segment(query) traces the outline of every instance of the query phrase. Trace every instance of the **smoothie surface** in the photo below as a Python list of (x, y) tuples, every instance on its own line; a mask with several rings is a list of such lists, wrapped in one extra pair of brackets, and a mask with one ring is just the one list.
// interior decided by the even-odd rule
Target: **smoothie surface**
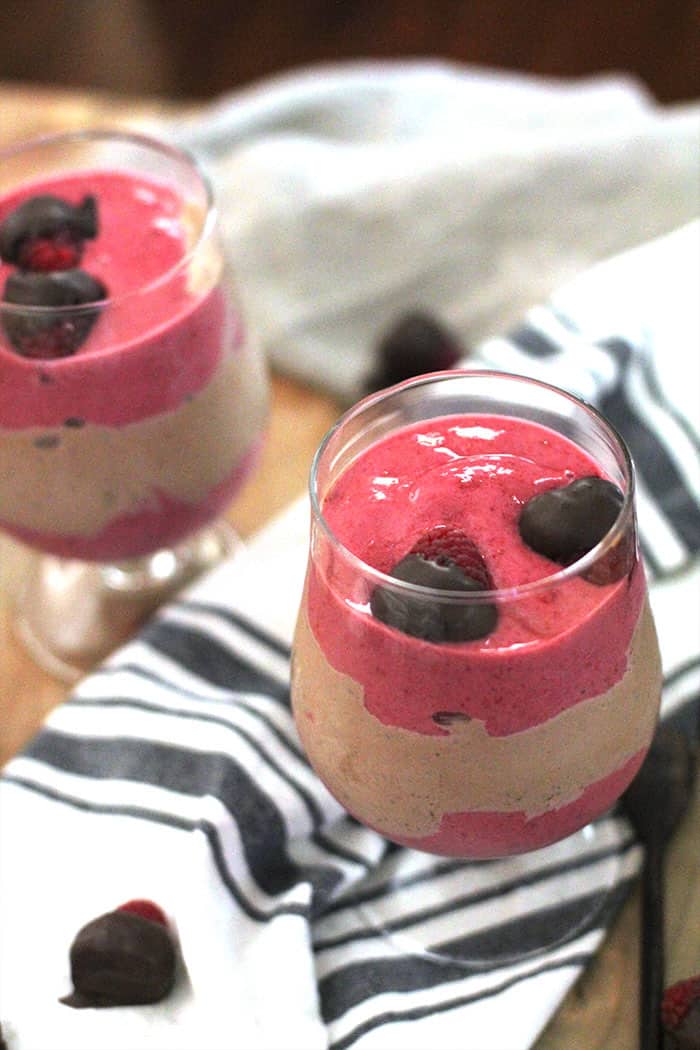
[[(96, 238), (86, 240), (80, 266), (106, 285), (110, 300), (119, 301), (118, 308), (111, 307), (107, 324), (97, 323), (77, 353), (85, 354), (127, 343), (140, 333), (168, 322), (181, 311), (187, 298), (186, 273), (171, 274), (185, 256), (189, 246), (182, 197), (167, 183), (145, 176), (116, 171), (82, 171), (27, 184), (0, 199), (0, 224), (16, 207), (33, 197), (47, 193), (77, 205), (88, 193), (96, 197), (99, 227)], [(0, 262), (0, 288), (16, 267)]]
[(374, 568), (388, 574), (419, 538), (436, 526), (458, 527), (477, 545), (489, 568), (495, 589), (508, 589), (534, 582), (559, 571), (562, 567), (528, 547), (519, 536), (518, 521), (522, 508), (531, 498), (547, 490), (565, 486), (580, 477), (602, 476), (600, 468), (584, 450), (559, 434), (539, 424), (517, 417), (469, 415), (444, 417), (421, 422), (394, 432), (366, 450), (343, 472), (323, 501), (323, 514), (333, 532), (346, 548)]

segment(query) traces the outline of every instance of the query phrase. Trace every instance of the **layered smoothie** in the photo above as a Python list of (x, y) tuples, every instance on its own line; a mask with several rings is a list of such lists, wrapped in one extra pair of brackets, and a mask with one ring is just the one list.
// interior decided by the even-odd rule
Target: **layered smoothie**
[(215, 518), (233, 497), (255, 464), (266, 417), (265, 373), (224, 287), (221, 256), (208, 225), (206, 201), (185, 197), (167, 180), (123, 169), (78, 170), (12, 190), (0, 199), (0, 526), (30, 545), (58, 555), (97, 561), (126, 560), (173, 544)]
[(580, 550), (540, 552), (544, 544), (527, 530), (529, 516), (546, 533), (563, 500), (565, 519), (572, 505), (584, 531), (595, 514), (609, 513), (604, 532), (622, 511), (623, 495), (588, 454), (559, 433), (529, 419), (480, 413), (428, 419), (392, 430), (352, 459), (322, 496), (323, 525), (312, 532), (312, 551), (295, 643), (293, 698), (297, 726), (311, 763), (337, 799), (352, 815), (396, 842), (432, 853), (489, 858), (532, 850), (571, 834), (610, 806), (634, 776), (653, 736), (660, 694), (659, 656), (642, 569), (635, 548), (633, 518), (599, 558)]

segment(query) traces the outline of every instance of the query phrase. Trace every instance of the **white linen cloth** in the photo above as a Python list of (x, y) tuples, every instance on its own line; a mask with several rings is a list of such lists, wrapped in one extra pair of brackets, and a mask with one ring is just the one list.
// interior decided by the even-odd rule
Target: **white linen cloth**
[(219, 100), (198, 116), (157, 126), (157, 132), (194, 151), (210, 170), (218, 193), (223, 232), (242, 301), (274, 366), (351, 401), (359, 395), (378, 333), (402, 311), (415, 306), (434, 310), (469, 346), (508, 329), (522, 314), (595, 262), (674, 229), (700, 214), (700, 103), (660, 107), (633, 78), (607, 75), (569, 81), (503, 73), (439, 62), (362, 62), (308, 69), (258, 84)]
[[(289, 646), (305, 567), (308, 512), (303, 498), (252, 541), (246, 553), (217, 569), (157, 615), (143, 632), (81, 683), (24, 751), (6, 766), (0, 787), (0, 1018), (10, 1050), (278, 1050), (389, 1050), (438, 1046), (443, 1050), (527, 1050), (596, 951), (637, 870), (641, 853), (625, 820), (612, 812), (598, 823), (604, 847), (579, 839), (521, 858), (471, 865), (398, 850), (346, 817), (308, 768), (299, 747), (288, 704)], [(665, 717), (688, 718), (700, 691), (700, 386), (698, 378), (700, 257), (700, 226), (697, 222), (593, 269), (528, 314), (511, 336), (488, 339), (470, 364), (504, 368), (554, 381), (598, 403), (625, 434), (638, 464), (640, 525), (663, 656)], [(130, 898), (146, 896), (161, 903), (177, 932), (182, 960), (176, 989), (161, 1005), (74, 1011), (57, 1001), (70, 990), (67, 949), (84, 922)], [(416, 939), (430, 945), (492, 933), (497, 945), (510, 932), (516, 946), (535, 948), (541, 932), (566, 921), (569, 906), (590, 896), (599, 908), (592, 926), (558, 948), (478, 972), (439, 965), (411, 952)], [(392, 936), (376, 936), (367, 908), (382, 912)]]

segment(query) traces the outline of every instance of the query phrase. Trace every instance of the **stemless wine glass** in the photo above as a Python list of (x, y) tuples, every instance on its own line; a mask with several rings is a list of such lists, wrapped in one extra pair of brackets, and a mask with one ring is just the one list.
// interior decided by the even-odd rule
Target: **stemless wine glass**
[(94, 130), (44, 137), (2, 152), (0, 161), (0, 527), (33, 550), (16, 606), (18, 631), (40, 664), (70, 681), (110, 651), (168, 595), (234, 549), (236, 538), (221, 516), (256, 464), (267, 419), (267, 378), (261, 352), (245, 327), (224, 262), (211, 186), (190, 156), (146, 136), (113, 130)]
[[(524, 377), (480, 371), (452, 371), (422, 376), (369, 396), (348, 411), (322, 441), (311, 470), (311, 549), (293, 649), (292, 698), (296, 723), (309, 760), (332, 794), (354, 818), (411, 851), (474, 860), (510, 857), (547, 848), (578, 833), (591, 846), (595, 819), (611, 807), (638, 770), (654, 734), (660, 698), (660, 659), (636, 539), (633, 466), (622, 439), (595, 409), (557, 388)], [(534, 493), (566, 487), (575, 476), (599, 475), (614, 485), (620, 507), (596, 544), (563, 565), (529, 548), (521, 537), (521, 473)], [(424, 561), (432, 543), (443, 570), (466, 558), (471, 566), (472, 589), (421, 583), (396, 566), (413, 551)], [(584, 906), (570, 921), (579, 930), (589, 915)], [(397, 444), (400, 431), (412, 435)], [(615, 878), (614, 857), (607, 878)]]

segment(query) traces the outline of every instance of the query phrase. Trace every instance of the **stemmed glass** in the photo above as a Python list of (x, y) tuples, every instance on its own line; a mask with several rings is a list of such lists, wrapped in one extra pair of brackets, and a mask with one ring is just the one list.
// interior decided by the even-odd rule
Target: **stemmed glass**
[[(222, 253), (211, 186), (191, 156), (146, 136), (113, 130), (95, 130), (43, 137), (0, 154), (0, 450), (0, 527), (25, 545), (30, 555), (16, 604), (16, 629), (37, 660), (50, 671), (71, 681), (120, 643), (163, 599), (232, 551), (238, 541), (221, 516), (257, 463), (267, 418), (268, 385), (262, 354), (247, 330)], [(37, 197), (59, 198), (59, 217), (53, 220)]]
[[(309, 760), (330, 791), (353, 817), (408, 850), (474, 861), (518, 856), (582, 838), (588, 850), (595, 848), (596, 818), (610, 809), (638, 770), (655, 731), (660, 697), (660, 659), (636, 538), (633, 465), (622, 439), (596, 410), (557, 388), (524, 377), (477, 371), (452, 371), (420, 377), (372, 395), (351, 408), (325, 437), (316, 455), (310, 477), (311, 525), (308, 567), (293, 649), (292, 698), (296, 723)], [(565, 486), (580, 469), (580, 451), (620, 499), (614, 515), (590, 549), (556, 561), (526, 548), (519, 528), (524, 506), (516, 494), (517, 470), (534, 471), (534, 492)], [(466, 544), (474, 586), (418, 582), (399, 567), (418, 537), (443, 538), (465, 519), (483, 536), (477, 550)], [(541, 427), (535, 453), (516, 430), (521, 421)], [(592, 902), (586, 900), (571, 919), (570, 936), (590, 921)], [(527, 577), (498, 584), (514, 558), (521, 558)], [(397, 451), (386, 444), (407, 427), (414, 436)], [(452, 957), (445, 944), (419, 946), (440, 959)], [(616, 877), (615, 858), (610, 856), (607, 880)], [(483, 964), (494, 960), (470, 956), (465, 963)], [(442, 568), (452, 571), (443, 549)]]

